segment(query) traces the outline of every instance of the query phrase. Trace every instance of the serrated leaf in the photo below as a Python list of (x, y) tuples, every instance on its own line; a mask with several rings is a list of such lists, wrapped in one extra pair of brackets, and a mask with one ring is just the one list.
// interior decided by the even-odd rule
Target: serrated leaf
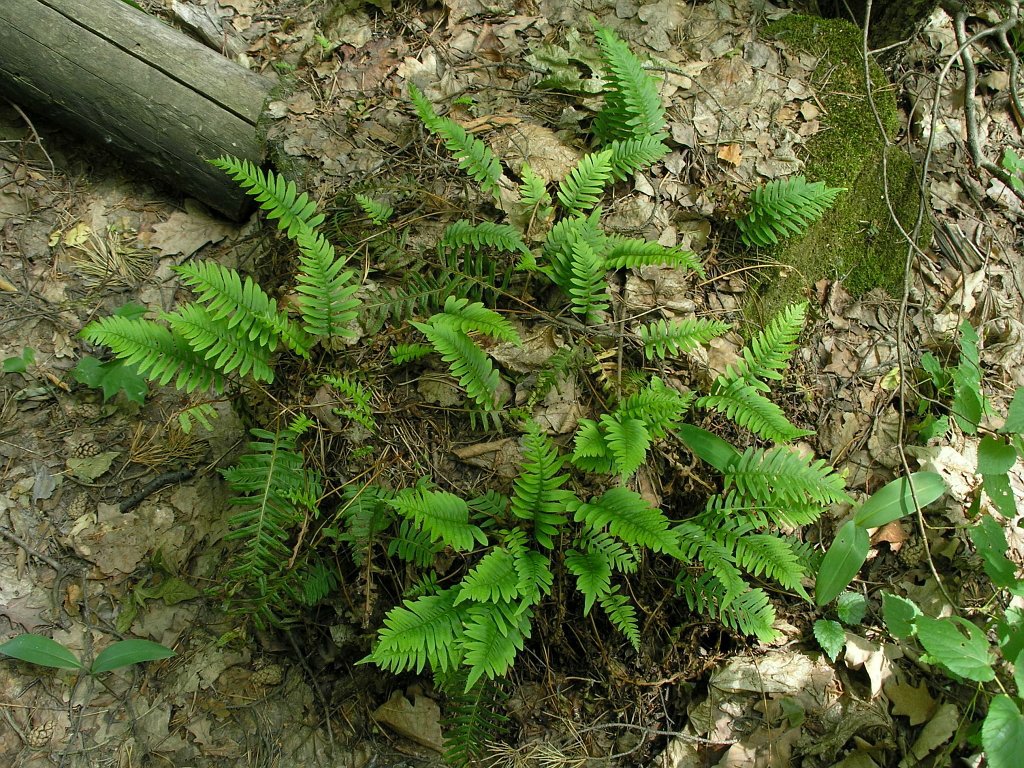
[(816, 603), (819, 607), (828, 603), (843, 591), (852, 581), (865, 561), (869, 550), (869, 537), (866, 529), (858, 526), (851, 520), (842, 526), (822, 561), (815, 587), (815, 595)]
[(938, 662), (960, 677), (980, 682), (991, 681), (995, 678), (989, 644), (984, 632), (972, 623), (960, 617), (949, 617), (938, 619), (922, 615), (915, 619), (916, 635), (922, 646), (934, 662)]
[(863, 594), (853, 592), (843, 592), (839, 597), (837, 602), (836, 611), (840, 621), (848, 625), (855, 625), (860, 623), (863, 619), (867, 610), (867, 601)]
[(0, 645), (0, 652), (13, 658), (46, 667), (73, 670), (82, 669), (83, 665), (73, 653), (63, 645), (47, 637), (34, 634), (22, 634)]
[(92, 356), (84, 356), (72, 371), (72, 375), (78, 382), (90, 387), (102, 390), (105, 402), (118, 394), (122, 390), (129, 401), (144, 404), (149, 389), (144, 377), (140, 375), (135, 367), (126, 364), (120, 360), (114, 360), (103, 362)]
[(846, 643), (845, 632), (838, 622), (830, 620), (817, 620), (813, 626), (813, 632), (820, 646), (833, 662)]
[(98, 654), (89, 672), (95, 675), (138, 663), (172, 657), (176, 654), (172, 649), (152, 641), (136, 639), (115, 642)]
[(922, 509), (946, 493), (946, 487), (941, 475), (931, 472), (917, 472), (904, 477), (897, 478), (872, 495), (857, 511), (854, 517), (856, 525), (864, 529), (881, 527), (915, 512), (914, 500)]
[(922, 615), (916, 604), (909, 600), (887, 592), (882, 592), (883, 604), (883, 618), (890, 633), (896, 638), (906, 640), (914, 634), (914, 622), (916, 618)]
[(1019, 708), (1009, 696), (1001, 694), (992, 698), (987, 716), (982, 726), (981, 736), (988, 767), (993, 768), (1015, 768), (1020, 765), (1021, 757), (1024, 752), (1024, 719)]

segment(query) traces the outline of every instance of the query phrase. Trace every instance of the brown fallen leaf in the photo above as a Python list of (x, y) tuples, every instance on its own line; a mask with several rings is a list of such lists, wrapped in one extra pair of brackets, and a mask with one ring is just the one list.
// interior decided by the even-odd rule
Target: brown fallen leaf
[(915, 686), (906, 681), (889, 680), (883, 686), (884, 692), (893, 704), (892, 714), (908, 717), (909, 724), (913, 726), (922, 724), (930, 719), (935, 711), (936, 703), (930, 694), (924, 681)]
[(719, 159), (738, 167), (742, 162), (742, 151), (739, 144), (729, 144), (720, 149), (717, 155)]
[(883, 542), (888, 543), (892, 552), (899, 552), (903, 544), (910, 537), (900, 521), (893, 521), (878, 529), (874, 533), (871, 538), (871, 543), (873, 546)]

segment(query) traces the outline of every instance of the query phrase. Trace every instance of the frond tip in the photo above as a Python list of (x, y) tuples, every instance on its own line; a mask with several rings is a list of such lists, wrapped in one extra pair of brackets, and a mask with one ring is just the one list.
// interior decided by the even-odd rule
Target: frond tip
[(750, 194), (751, 211), (737, 222), (743, 242), (748, 246), (755, 245), (765, 247), (777, 244), (781, 238), (802, 233), (813, 222), (821, 218), (825, 211), (833, 205), (837, 196), (845, 188), (830, 188), (823, 182), (807, 182), (805, 176), (796, 176), (785, 179), (777, 179), (756, 188)]

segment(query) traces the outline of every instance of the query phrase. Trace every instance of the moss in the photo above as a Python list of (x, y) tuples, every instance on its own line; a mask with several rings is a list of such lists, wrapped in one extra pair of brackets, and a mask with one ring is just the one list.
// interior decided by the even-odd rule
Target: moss
[[(920, 198), (912, 159), (903, 150), (892, 146), (886, 149), (867, 99), (861, 53), (861, 30), (846, 21), (793, 14), (765, 28), (764, 34), (794, 49), (822, 57), (817, 70), (823, 80), (817, 84), (825, 114), (822, 130), (808, 141), (805, 172), (809, 179), (847, 189), (826, 216), (801, 237), (791, 239), (769, 253), (771, 259), (789, 267), (782, 277), (760, 287), (747, 315), (760, 321), (805, 294), (808, 286), (822, 278), (841, 279), (854, 296), (878, 287), (897, 295), (901, 294), (907, 245), (890, 218), (885, 201), (882, 166), (883, 151), (886, 155), (889, 195), (903, 228), (912, 231)], [(901, 121), (892, 87), (879, 67), (871, 63), (872, 92), (881, 121), (890, 137), (899, 131)], [(930, 231), (922, 233), (922, 242), (930, 238)]]

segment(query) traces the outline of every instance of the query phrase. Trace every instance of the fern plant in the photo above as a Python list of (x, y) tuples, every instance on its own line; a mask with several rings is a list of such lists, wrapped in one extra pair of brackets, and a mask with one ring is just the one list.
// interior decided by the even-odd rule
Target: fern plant
[(846, 190), (842, 188), (830, 188), (823, 182), (808, 182), (804, 176), (795, 176), (785, 179), (777, 179), (755, 188), (750, 195), (750, 211), (737, 221), (743, 242), (747, 245), (771, 246), (778, 243), (781, 238), (802, 233), (809, 224), (821, 218), (825, 211), (832, 206), (839, 193)]

